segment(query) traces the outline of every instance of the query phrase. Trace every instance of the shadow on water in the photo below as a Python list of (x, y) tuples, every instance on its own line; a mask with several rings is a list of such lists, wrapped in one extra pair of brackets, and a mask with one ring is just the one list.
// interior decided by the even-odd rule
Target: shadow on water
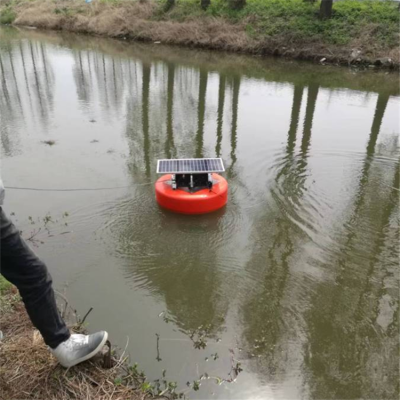
[(240, 76), (234, 75), (231, 82), (228, 83), (231, 85), (232, 91), (232, 111), (231, 134), (231, 153), (230, 151), (231, 164), (228, 170), (227, 174), (228, 178), (232, 178), (236, 175), (234, 173), (234, 169), (237, 159), (236, 155), (237, 143), (237, 136), (238, 116), (239, 102), (240, 80)]
[[(329, 268), (334, 284), (322, 284), (317, 286), (312, 299), (312, 306), (306, 316), (310, 338), (306, 358), (306, 364), (310, 371), (309, 381), (313, 398), (364, 398), (394, 398), (399, 390), (397, 379), (399, 374), (398, 355), (398, 344), (397, 339), (399, 332), (397, 294), (390, 287), (396, 278), (394, 272), (399, 258), (398, 247), (399, 232), (396, 220), (399, 203), (399, 162), (388, 169), (374, 160), (377, 140), (388, 100), (388, 95), (379, 95), (357, 189), (347, 219), (343, 225), (344, 231), (339, 234), (339, 247), (329, 259)], [(372, 182), (372, 175), (380, 175), (381, 179), (392, 175), (392, 184), (380, 192), (375, 191)], [(379, 320), (379, 314), (385, 314), (388, 320), (384, 325)], [(383, 302), (383, 298), (389, 298), (390, 302)], [(393, 147), (398, 145), (396, 140)]]
[(297, 393), (302, 393), (302, 382), (296, 381), (296, 377), (290, 377), (294, 370), (303, 368), (299, 352), (305, 341), (305, 327), (301, 317), (306, 297), (302, 283), (296, 280), (297, 263), (301, 261), (300, 254), (309, 237), (301, 228), (305, 221), (301, 221), (299, 209), (305, 200), (303, 196), (306, 191), (307, 170), (313, 118), (317, 101), (318, 85), (312, 82), (308, 87), (307, 102), (300, 150), (298, 155), (294, 154), (296, 143), (296, 136), (304, 88), (298, 85), (294, 86), (290, 125), (287, 137), (284, 160), (278, 169), (269, 193), (273, 201), (273, 205), (260, 210), (250, 239), (253, 244), (252, 256), (246, 266), (248, 273), (252, 278), (251, 287), (242, 304), (241, 311), (245, 322), (243, 333), (243, 346), (247, 351), (247, 358), (255, 360), (255, 369), (261, 380), (273, 385), (278, 383), (298, 386)]
[[(124, 259), (128, 260), (124, 267), (124, 274), (126, 279), (135, 281), (135, 286), (144, 287), (156, 296), (160, 296), (165, 302), (168, 314), (181, 331), (189, 335), (201, 326), (208, 326), (208, 337), (214, 337), (221, 331), (227, 307), (227, 299), (222, 298), (219, 287), (223, 278), (222, 273), (215, 266), (218, 262), (218, 244), (223, 234), (223, 220), (226, 210), (221, 210), (211, 215), (201, 216), (184, 216), (171, 213), (155, 207), (150, 207), (144, 202), (133, 203), (128, 200), (119, 206), (118, 216), (113, 225), (118, 227), (118, 235), (115, 251)], [(143, 240), (153, 231), (159, 232), (154, 240)], [(134, 225), (138, 229), (131, 229)]]
[[(115, 263), (115, 272), (127, 285), (109, 289), (123, 292), (127, 298), (143, 290), (142, 304), (147, 304), (147, 296), (163, 308), (177, 331), (189, 337), (200, 327), (207, 327), (207, 339), (224, 338), (219, 356), (227, 358), (240, 347), (245, 370), (234, 388), (218, 389), (217, 397), (226, 397), (226, 390), (241, 398), (271, 397), (300, 398), (394, 398), (398, 393), (398, 237), (399, 175), (398, 124), (387, 117), (398, 102), (399, 91), (393, 76), (312, 66), (304, 64), (137, 44), (72, 35), (9, 30), (0, 41), (0, 121), (2, 153), (6, 161), (18, 157), (21, 166), (8, 173), (16, 179), (25, 174), (23, 157), (47, 157), (46, 161), (58, 159), (68, 164), (81, 163), (80, 174), (88, 183), (103, 173), (110, 180), (122, 180), (129, 189), (104, 200), (101, 193), (94, 203), (88, 198), (82, 221), (87, 247), (94, 247), (93, 232), (102, 242), (101, 250)], [(214, 214), (192, 217), (172, 214), (160, 209), (154, 201), (155, 161), (161, 157), (223, 157), (230, 188), (228, 207)], [(36, 148), (26, 131), (52, 131), (52, 121), (64, 113), (63, 102), (67, 97), (77, 132), (82, 135), (96, 122), (103, 141), (119, 150), (114, 155), (105, 148), (97, 150), (68, 131), (63, 141), (72, 147), (52, 157)], [(206, 358), (192, 347), (173, 355), (179, 362), (193, 359), (201, 370)], [(131, 345), (131, 352), (146, 356), (148, 350), (145, 338), (137, 338)], [(339, 121), (337, 130), (320, 121), (331, 121), (331, 112)], [(146, 321), (145, 306), (137, 305), (134, 311)], [(347, 126), (353, 114), (358, 118), (356, 128)], [(90, 265), (102, 264), (101, 254), (93, 261), (88, 255)], [(345, 149), (337, 150), (335, 134), (344, 144)], [(227, 373), (222, 362), (216, 374)], [(70, 257), (78, 245), (71, 240)], [(68, 197), (71, 205), (79, 197)], [(84, 148), (77, 159), (72, 155)], [(326, 165), (333, 166), (325, 176)], [(364, 126), (369, 117), (373, 125)]]
[[(48, 59), (45, 44), (30, 40), (23, 40), (14, 46), (9, 42), (2, 42), (0, 46), (0, 56), (1, 86), (0, 107), (1, 117), (4, 122), (1, 126), (1, 139), (5, 156), (10, 156), (18, 152), (18, 130), (31, 118), (38, 120), (42, 130), (48, 131), (49, 119), (53, 111), (54, 91), (54, 73)], [(17, 77), (17, 72), (22, 68), (23, 75)]]
[(223, 131), (223, 116), (225, 100), (225, 96), (226, 78), (224, 74), (220, 74), (219, 79), (218, 100), (217, 123), (217, 139), (215, 151), (217, 157), (221, 156), (222, 133)]
[(144, 63), (142, 78), (143, 76), (142, 85), (142, 111), (143, 141), (143, 148), (145, 164), (145, 168), (146, 176), (150, 176), (150, 161), (149, 154), (150, 148), (149, 125), (149, 102), (150, 80), (150, 65)]
[(206, 102), (206, 93), (208, 77), (208, 72), (200, 69), (200, 76), (198, 102), (198, 118), (197, 116), (198, 123), (198, 127), (197, 131), (196, 138), (197, 147), (195, 155), (196, 158), (203, 158), (204, 133), (205, 104)]
[(173, 129), (173, 120), (174, 98), (174, 93), (175, 71), (175, 64), (168, 64), (168, 78), (167, 97), (168, 95), (167, 102), (167, 116), (166, 125), (167, 135), (165, 147), (165, 152), (166, 158), (175, 158), (174, 154), (175, 154), (174, 136)]

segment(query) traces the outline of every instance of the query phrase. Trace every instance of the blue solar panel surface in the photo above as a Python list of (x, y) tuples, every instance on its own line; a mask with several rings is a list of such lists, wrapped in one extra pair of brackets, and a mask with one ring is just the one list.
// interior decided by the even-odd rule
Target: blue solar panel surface
[(172, 173), (176, 174), (191, 173), (193, 174), (198, 173), (202, 173), (223, 172), (225, 171), (222, 160), (221, 158), (203, 158), (201, 159), (178, 159), (158, 160), (157, 167), (157, 173)]

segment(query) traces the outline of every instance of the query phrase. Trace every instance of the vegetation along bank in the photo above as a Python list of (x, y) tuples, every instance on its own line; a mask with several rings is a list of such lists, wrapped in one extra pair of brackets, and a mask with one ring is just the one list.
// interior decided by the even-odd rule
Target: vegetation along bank
[[(0, 391), (2, 399), (20, 399), (24, 398), (61, 400), (80, 399), (113, 400), (130, 399), (128, 400), (163, 399), (169, 400), (183, 398), (185, 394), (176, 392), (177, 383), (168, 381), (164, 372), (162, 378), (153, 382), (149, 382), (143, 372), (138, 369), (137, 365), (128, 366), (128, 358), (124, 352), (109, 348), (109, 352), (101, 353), (89, 361), (68, 369), (62, 368), (48, 350), (40, 334), (33, 326), (25, 310), (24, 306), (16, 288), (9, 283), (0, 274), (0, 324), (3, 336), (0, 342)], [(73, 331), (86, 333), (84, 320), (77, 319), (69, 328)], [(63, 303), (66, 308), (71, 307)]]
[(307, 59), (322, 63), (350, 64), (398, 69), (400, 64), (399, 35), (399, 4), (391, 1), (373, 1), (343, 0), (332, 3), (332, 0), (317, 1), (293, 0), (95, 0), (87, 3), (83, 0), (0, 0), (0, 23), (93, 34), (119, 38), (137, 40), (264, 55), (278, 55), (290, 58)]

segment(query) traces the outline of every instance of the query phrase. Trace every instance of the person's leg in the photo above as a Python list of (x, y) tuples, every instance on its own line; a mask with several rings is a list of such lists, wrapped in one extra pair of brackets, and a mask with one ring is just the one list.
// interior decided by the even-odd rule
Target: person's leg
[(21, 237), (19, 232), (8, 218), (0, 207), (0, 236), (1, 240), (0, 249), (1, 256), (0, 273), (9, 281), (17, 287), (22, 298), (29, 316), (33, 324), (40, 332), (46, 344), (54, 349), (61, 343), (69, 339), (70, 333), (64, 322), (60, 316), (57, 308), (54, 293), (52, 286), (52, 280), (45, 264), (38, 258)]
[(91, 358), (101, 350), (108, 338), (108, 332), (102, 331), (89, 335), (71, 334), (59, 314), (55, 300), (51, 277), (45, 265), (27, 245), (21, 237), (19, 232), (6, 216), (0, 206), (0, 250), (1, 256), (0, 273), (18, 288), (33, 325), (40, 331), (46, 344), (51, 348), (52, 353), (64, 367), (70, 367)]

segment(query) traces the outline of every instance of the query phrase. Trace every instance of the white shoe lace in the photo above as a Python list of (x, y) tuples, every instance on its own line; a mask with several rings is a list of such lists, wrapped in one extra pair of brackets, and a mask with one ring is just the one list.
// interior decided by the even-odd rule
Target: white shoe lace
[(73, 350), (87, 345), (89, 341), (89, 336), (87, 335), (73, 334), (67, 341), (63, 343), (65, 347), (69, 350)]

